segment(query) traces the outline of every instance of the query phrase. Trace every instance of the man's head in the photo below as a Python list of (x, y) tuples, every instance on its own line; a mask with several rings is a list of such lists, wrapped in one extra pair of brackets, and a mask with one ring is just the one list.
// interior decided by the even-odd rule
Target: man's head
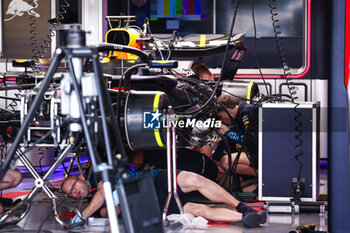
[(224, 125), (231, 126), (233, 123), (230, 118), (235, 119), (239, 105), (240, 101), (236, 98), (230, 95), (228, 95), (224, 94), (224, 95), (219, 96), (217, 100), (218, 104), (217, 105), (217, 114), (220, 119)]
[(196, 71), (198, 73), (200, 81), (201, 80), (214, 81), (214, 76), (210, 71), (207, 66), (203, 63), (200, 63), (193, 65), (192, 70)]
[(79, 175), (74, 175), (66, 178), (65, 179), (62, 183), (61, 186), (62, 191), (74, 198), (83, 198), (87, 197), (90, 193), (91, 189), (91, 185), (83, 176)]
[(138, 168), (140, 168), (144, 166), (144, 157), (143, 150), (136, 150), (134, 151), (130, 151), (128, 154), (129, 160), (129, 164), (134, 166)]

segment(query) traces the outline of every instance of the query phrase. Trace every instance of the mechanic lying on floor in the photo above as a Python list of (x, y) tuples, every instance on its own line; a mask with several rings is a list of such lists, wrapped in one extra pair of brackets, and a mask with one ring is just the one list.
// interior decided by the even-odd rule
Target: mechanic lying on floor
[[(186, 171), (179, 171), (177, 178), (179, 194), (185, 213), (189, 213), (195, 216), (200, 216), (210, 221), (215, 221), (236, 223), (241, 222), (248, 227), (258, 227), (266, 222), (266, 211), (259, 212), (249, 207), (244, 203), (240, 202), (214, 182), (200, 175)], [(62, 190), (69, 195), (75, 198), (84, 198), (88, 196), (90, 192), (91, 186), (90, 182), (86, 180), (81, 176), (68, 176), (62, 184)], [(160, 208), (164, 207), (164, 205), (167, 195), (167, 173), (163, 170), (159, 170), (153, 177)], [(234, 207), (240, 212), (236, 212), (228, 208), (212, 208), (206, 205), (189, 202), (186, 198), (185, 193), (193, 192), (194, 191), (199, 191), (203, 196), (212, 201), (224, 203), (232, 207)], [(104, 192), (101, 180), (97, 186), (97, 191), (88, 205), (81, 213), (87, 218), (91, 216), (96, 211), (101, 208), (104, 203)], [(119, 199), (116, 191), (113, 191), (113, 197), (116, 207), (119, 205)], [(168, 214), (176, 213), (177, 209), (175, 204), (173, 207), (169, 206)], [(105, 209), (100, 212), (103, 217), (107, 216)], [(80, 221), (77, 215), (71, 222)], [(140, 151), (135, 151), (134, 153), (140, 153)], [(119, 208), (117, 207), (117, 212), (119, 212)]]

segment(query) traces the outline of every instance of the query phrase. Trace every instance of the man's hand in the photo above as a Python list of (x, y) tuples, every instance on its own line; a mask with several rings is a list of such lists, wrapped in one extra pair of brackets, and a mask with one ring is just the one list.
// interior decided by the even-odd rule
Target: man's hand
[(191, 150), (197, 151), (200, 151), (201, 147), (201, 145), (195, 145), (197, 146), (193, 146), (192, 145)]
[(228, 131), (230, 130), (230, 128), (224, 124), (221, 124), (221, 128), (219, 129), (219, 133), (224, 134)]
[(210, 145), (206, 144), (208, 145), (203, 145), (200, 149), (199, 151), (203, 154), (204, 154), (209, 157), (212, 155), (213, 150)]
[[(242, 146), (241, 144), (236, 144), (236, 149), (239, 150), (243, 147)], [(245, 150), (248, 148), (245, 146), (244, 149)]]
[(83, 219), (80, 218), (78, 214), (77, 214), (71, 219), (70, 224), (75, 224), (85, 221), (84, 225), (86, 223), (86, 219), (84, 215), (82, 214), (81, 214), (83, 217)]

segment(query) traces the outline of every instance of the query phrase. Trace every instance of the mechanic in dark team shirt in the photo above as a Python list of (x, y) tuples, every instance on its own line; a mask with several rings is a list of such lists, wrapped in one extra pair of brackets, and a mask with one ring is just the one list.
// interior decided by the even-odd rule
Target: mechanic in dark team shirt
[[(220, 96), (217, 100), (218, 101), (217, 110), (217, 114), (222, 123), (228, 127), (225, 135), (229, 141), (233, 153), (231, 153), (232, 163), (235, 159), (244, 142), (244, 147), (240, 156), (236, 172), (243, 175), (256, 176), (256, 171), (253, 170), (258, 168), (258, 134), (257, 113), (254, 105), (247, 104), (230, 95), (224, 95)], [(223, 169), (228, 171), (229, 165), (229, 160), (228, 156), (223, 149), (223, 143), (220, 143), (216, 149), (212, 157), (216, 160), (220, 162)]]

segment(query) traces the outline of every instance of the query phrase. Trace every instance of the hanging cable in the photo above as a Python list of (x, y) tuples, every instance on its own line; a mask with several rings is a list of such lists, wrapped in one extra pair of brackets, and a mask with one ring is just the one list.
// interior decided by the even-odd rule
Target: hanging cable
[[(17, 101), (15, 100), (11, 100), (11, 102), (6, 108), (5, 106), (6, 110), (8, 108), (12, 109), (12, 111), (16, 111), (16, 110), (18, 106)], [(20, 94), (18, 93), (14, 93), (14, 94), (16, 98), (20, 98)]]
[(66, 7), (67, 9), (70, 5), (67, 0), (63, 0), (64, 2), (64, 4), (62, 4), (58, 12), (58, 16), (51, 24), (53, 28), (54, 29), (49, 29), (49, 33), (46, 35), (46, 39), (44, 39), (43, 44), (40, 45), (40, 50), (38, 51), (39, 57), (39, 58), (43, 58), (48, 49), (51, 47), (52, 38), (56, 35), (56, 31), (58, 31), (58, 26), (61, 25), (62, 20), (64, 20), (64, 14), (68, 13), (67, 12)]
[[(35, 62), (39, 62), (39, 59), (44, 58), (44, 56), (47, 51), (51, 46), (52, 38), (55, 36), (59, 26), (64, 18), (64, 14), (68, 13), (67, 12), (67, 8), (71, 6), (67, 0), (63, 0), (64, 3), (60, 6), (58, 13), (58, 17), (53, 19), (49, 21), (52, 26), (53, 27), (49, 29), (49, 33), (46, 35), (46, 39), (44, 39), (43, 43), (39, 45), (38, 42), (38, 38), (37, 29), (36, 22), (37, 24), (35, 17), (33, 13), (34, 9), (38, 7), (38, 0), (33, 0), (28, 3), (33, 7), (29, 10), (31, 16), (29, 17), (30, 25), (29, 23), (30, 28), (30, 32), (29, 30), (31, 36), (30, 40), (32, 41), (31, 45), (32, 49), (32, 58)], [(41, 70), (35, 65), (36, 66), (31, 68), (37, 72)]]
[(290, 65), (289, 67), (286, 51), (280, 35), (282, 33), (280, 29), (279, 21), (277, 17), (278, 13), (276, 11), (278, 7), (274, 6), (275, 0), (269, 0), (269, 4), (272, 23), (274, 30), (274, 34), (276, 43), (280, 58), (283, 71), (283, 78), (285, 78), (288, 89), (291, 99), (292, 103), (295, 105), (293, 109), (295, 113), (294, 119), (296, 123), (295, 129), (297, 132), (295, 138), (297, 142), (295, 148), (297, 152), (294, 157), (299, 164), (298, 176), (297, 181), (296, 187), (294, 191), (294, 196), (292, 200), (295, 201), (300, 201), (301, 192), (300, 188), (301, 179), (301, 175), (303, 164), (300, 158), (303, 154), (303, 149), (300, 147), (304, 144), (302, 138), (303, 132), (301, 128), (303, 124), (300, 119), (302, 114), (298, 108), (299, 104), (294, 101), (298, 98), (295, 97), (296, 93), (296, 89), (293, 85), (290, 70)]
[(30, 39), (32, 41), (31, 45), (32, 49), (32, 58), (35, 62), (39, 62), (38, 51), (38, 46), (37, 42), (38, 42), (37, 38), (36, 25), (36, 21), (35, 17), (33, 13), (35, 8), (39, 7), (38, 6), (37, 0), (33, 0), (28, 3), (33, 7), (29, 10), (30, 14), (30, 18), (29, 16), (30, 25), (29, 23), (30, 30), (29, 32), (31, 36)]

